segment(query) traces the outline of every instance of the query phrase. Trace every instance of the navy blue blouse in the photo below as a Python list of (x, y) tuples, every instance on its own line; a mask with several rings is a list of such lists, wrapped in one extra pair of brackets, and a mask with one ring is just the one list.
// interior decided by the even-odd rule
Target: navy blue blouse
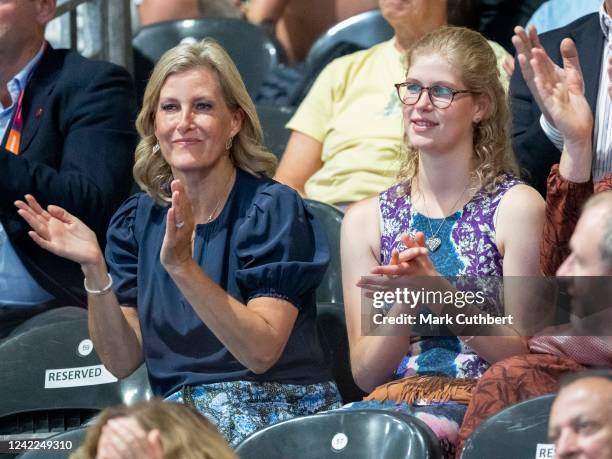
[(142, 334), (145, 360), (153, 390), (156, 395), (167, 396), (183, 386), (236, 380), (271, 381), (292, 384), (311, 384), (331, 380), (331, 375), (325, 364), (316, 329), (315, 290), (322, 278), (329, 262), (329, 250), (323, 230), (307, 211), (302, 200), (295, 191), (270, 179), (260, 179), (238, 169), (234, 186), (219, 217), (210, 223), (197, 225), (194, 249), (194, 258), (210, 278), (236, 299), (244, 304), (254, 297), (272, 297), (286, 299), (298, 309), (298, 315), (285, 349), (278, 362), (266, 373), (257, 375), (242, 365), (214, 335), (197, 315), (160, 263), (159, 256), (164, 236), (167, 207), (158, 206), (147, 194), (139, 193), (129, 198), (114, 215), (107, 234), (106, 258), (119, 302), (137, 307)]

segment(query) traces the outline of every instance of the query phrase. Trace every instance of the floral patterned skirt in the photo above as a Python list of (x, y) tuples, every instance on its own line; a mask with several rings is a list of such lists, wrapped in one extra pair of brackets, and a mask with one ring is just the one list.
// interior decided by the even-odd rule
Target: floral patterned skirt
[(341, 399), (335, 382), (329, 382), (307, 385), (284, 384), (273, 382), (233, 381), (193, 386), (185, 386), (180, 390), (169, 396), (166, 400), (192, 406), (209, 419), (219, 430), (233, 447), (237, 446), (241, 441), (253, 432), (273, 424), (299, 416), (312, 414), (321, 411), (339, 408), (341, 404)]

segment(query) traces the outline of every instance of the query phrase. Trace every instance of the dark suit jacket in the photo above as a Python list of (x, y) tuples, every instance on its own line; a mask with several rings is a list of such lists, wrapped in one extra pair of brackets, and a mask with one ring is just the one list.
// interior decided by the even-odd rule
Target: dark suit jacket
[[(515, 68), (510, 85), (510, 91), (512, 115), (512, 140), (513, 148), (522, 169), (528, 173), (524, 178), (541, 193), (545, 195), (547, 177), (553, 164), (558, 163), (560, 158), (560, 151), (551, 143), (542, 130), (539, 121), (541, 113), (530, 92), (523, 78), (518, 62), (515, 62)], [(564, 38), (569, 37), (576, 43), (585, 82), (585, 94), (594, 114), (601, 72), (604, 38), (597, 12), (583, 17), (564, 27), (542, 34), (540, 38), (542, 45), (553, 61), (561, 66), (560, 43)]]
[(109, 63), (89, 60), (69, 50), (56, 50), (48, 47), (34, 71), (26, 89), (23, 102), (23, 128), (19, 155), (15, 156), (4, 148), (0, 148), (0, 219), (17, 253), (28, 270), (41, 286), (55, 296), (57, 305), (85, 304), (82, 273), (78, 265), (53, 255), (37, 246), (27, 235), (28, 225), (15, 211), (13, 202), (28, 193), (36, 197), (44, 208), (50, 203), (59, 205), (78, 217), (95, 231), (102, 246), (105, 240), (105, 232), (110, 218), (116, 209), (127, 196), (133, 182), (131, 171), (137, 137), (134, 127), (136, 106), (133, 85), (129, 74), (122, 68)]

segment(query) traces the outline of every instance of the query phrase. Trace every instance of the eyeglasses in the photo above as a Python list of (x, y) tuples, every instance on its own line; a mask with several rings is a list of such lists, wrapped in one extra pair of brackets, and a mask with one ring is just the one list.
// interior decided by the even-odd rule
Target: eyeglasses
[(465, 90), (456, 90), (445, 86), (437, 85), (429, 87), (424, 87), (417, 83), (403, 82), (405, 83), (400, 83), (394, 84), (399, 98), (402, 103), (406, 105), (414, 105), (420, 100), (423, 90), (427, 90), (430, 101), (436, 108), (444, 109), (450, 106), (453, 101), (456, 94), (468, 93), (472, 93), (475, 91)]

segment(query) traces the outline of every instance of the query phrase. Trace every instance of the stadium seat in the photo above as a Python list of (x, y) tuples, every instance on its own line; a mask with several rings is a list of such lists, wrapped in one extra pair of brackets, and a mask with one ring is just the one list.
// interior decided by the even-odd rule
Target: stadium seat
[(317, 39), (310, 49), (305, 61), (306, 68), (303, 80), (292, 92), (287, 103), (292, 106), (298, 106), (307, 94), (316, 78), (326, 65), (334, 59), (360, 50), (365, 49), (392, 38), (394, 32), (391, 26), (383, 17), (379, 9), (374, 9), (348, 18), (332, 27)]
[(342, 220), (344, 214), (340, 209), (325, 203), (313, 200), (305, 199), (306, 207), (318, 220), (325, 230), (330, 248), (330, 254), (331, 258), (329, 266), (323, 279), (317, 290), (317, 302), (343, 303), (342, 281), (340, 251), (340, 232)]
[(495, 458), (499, 459), (546, 458), (552, 457), (548, 451), (553, 448), (549, 443), (547, 433), (548, 422), (550, 410), (555, 394), (533, 398), (508, 407), (493, 416), (481, 424), (466, 441), (461, 455), (461, 459), (468, 459)]
[(316, 65), (319, 61), (324, 60), (326, 55), (340, 43), (348, 43), (356, 46), (362, 49), (368, 48), (374, 45), (392, 38), (394, 33), (392, 27), (384, 18), (378, 8), (373, 10), (364, 12), (348, 18), (335, 25), (325, 32), (312, 46), (309, 51), (305, 62), (310, 66)]
[(161, 22), (144, 27), (134, 36), (132, 43), (134, 48), (134, 68), (137, 91), (141, 99), (147, 82), (154, 65), (166, 51), (182, 42), (198, 41), (208, 37), (213, 38), (223, 46), (234, 61), (244, 81), (249, 94), (253, 97), (256, 93), (264, 80), (274, 67), (284, 60), (284, 52), (281, 45), (272, 37), (267, 34), (264, 30), (241, 19), (216, 17)]
[(333, 303), (317, 303), (317, 325), (321, 344), (323, 348), (327, 363), (331, 369), (333, 378), (337, 385), (344, 403), (352, 402), (361, 400), (365, 394), (355, 383), (351, 371), (349, 349), (344, 309), (343, 304)]
[(433, 432), (421, 421), (411, 416), (401, 413), (378, 410), (337, 410), (288, 420), (263, 429), (250, 435), (237, 447), (236, 452), (241, 459), (258, 459), (264, 457), (268, 459), (286, 458), (301, 459), (335, 459), (341, 457), (356, 459), (386, 458), (399, 459), (407, 458), (430, 459), (441, 457), (439, 444)]
[(264, 143), (269, 150), (276, 155), (279, 160), (284, 152), (290, 133), (291, 132), (284, 127), (292, 116), (294, 112), (292, 108), (280, 106), (268, 105), (259, 105), (256, 107), (264, 135)]
[(59, 447), (48, 449), (30, 450), (18, 456), (18, 459), (69, 459), (70, 455), (80, 446), (82, 445), (85, 439), (87, 428), (88, 427), (84, 426), (83, 427), (72, 429), (48, 438), (44, 441), (50, 441), (59, 446)]
[(79, 308), (66, 307), (51, 310), (34, 317), (13, 331), (0, 345), (0, 364), (1, 368), (0, 391), (0, 437), (5, 440), (29, 438), (44, 438), (83, 425), (105, 407), (123, 403), (129, 404), (136, 401), (150, 399), (152, 395), (144, 366), (125, 379), (119, 381), (110, 374), (102, 364), (90, 341), (87, 326), (87, 310)]

